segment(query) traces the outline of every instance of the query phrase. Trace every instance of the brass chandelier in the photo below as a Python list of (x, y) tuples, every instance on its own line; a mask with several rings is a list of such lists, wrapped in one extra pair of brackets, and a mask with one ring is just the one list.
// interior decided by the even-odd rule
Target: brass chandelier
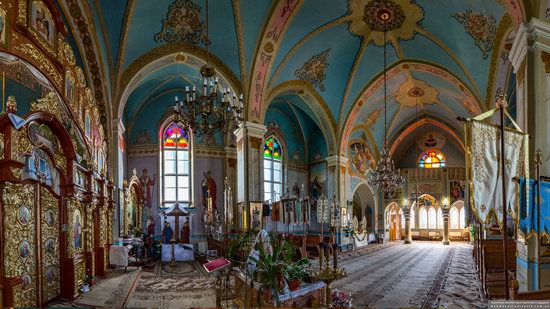
[(209, 50), (210, 41), (208, 35), (208, 0), (206, 2), (206, 36), (207, 60), (206, 64), (201, 67), (200, 72), (199, 86), (202, 80), (202, 91), (198, 93), (196, 85), (191, 90), (187, 85), (185, 89), (185, 99), (180, 102), (177, 96), (175, 97), (174, 116), (174, 120), (181, 123), (186, 129), (190, 129), (196, 136), (212, 136), (217, 132), (224, 134), (238, 128), (238, 124), (244, 121), (243, 112), (243, 98), (242, 93), (238, 99), (236, 93), (231, 93), (230, 88), (220, 89), (218, 79), (215, 75), (215, 69), (210, 65), (209, 60), (210, 55)]
[[(404, 184), (405, 180), (400, 174), (400, 170), (396, 170), (392, 159), (388, 150), (387, 144), (387, 43), (386, 39), (387, 33), (387, 23), (391, 16), (390, 10), (380, 9), (377, 15), (378, 20), (383, 24), (384, 44), (383, 48), (384, 50), (384, 141), (383, 146), (378, 163), (375, 169), (370, 172), (368, 181), (369, 185), (390, 195), (399, 189), (400, 186)], [(375, 31), (374, 27), (372, 30)]]

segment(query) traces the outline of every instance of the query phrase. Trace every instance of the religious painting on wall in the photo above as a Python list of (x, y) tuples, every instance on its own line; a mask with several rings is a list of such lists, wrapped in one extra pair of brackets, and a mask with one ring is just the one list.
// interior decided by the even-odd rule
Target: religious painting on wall
[(70, 71), (67, 70), (65, 74), (64, 94), (70, 104), (74, 103), (75, 93), (74, 95), (75, 89), (75, 84), (74, 79)]
[(55, 216), (52, 209), (48, 209), (44, 215), (44, 220), (48, 226), (53, 226), (55, 222)]
[(52, 254), (56, 253), (55, 252), (55, 240), (52, 238), (48, 238), (45, 243), (44, 247), (46, 252)]
[(30, 245), (28, 241), (24, 240), (22, 241), (21, 241), (18, 247), (19, 256), (24, 259), (30, 255)]
[(374, 161), (370, 151), (365, 143), (361, 141), (356, 142), (352, 142), (350, 145), (350, 156), (352, 171), (359, 174), (363, 176), (367, 175), (369, 170), (374, 167), (375, 162)]
[(44, 2), (39, 0), (31, 1), (30, 8), (30, 16), (31, 26), (39, 35), (53, 47), (55, 44), (56, 30), (54, 21), (50, 11)]
[(6, 13), (7, 12), (2, 9), (0, 9), (0, 46), (7, 48), (8, 46), (8, 31), (9, 24), (8, 17)]
[(72, 236), (74, 244), (74, 249), (78, 249), (82, 248), (82, 231), (81, 218), (81, 214), (79, 210), (75, 210), (73, 222), (74, 222), (72, 230), (73, 236)]
[(18, 220), (21, 224), (26, 225), (30, 220), (30, 212), (28, 208), (24, 206), (21, 206), (18, 210)]
[(326, 189), (326, 177), (327, 179), (326, 173), (327, 171), (325, 162), (315, 164), (310, 167), (310, 191), (311, 205), (316, 207), (316, 203), (319, 197), (323, 194)]
[(37, 147), (44, 146), (50, 150), (54, 154), (60, 154), (61, 152), (60, 148), (60, 144), (57, 138), (53, 133), (48, 126), (43, 124), (39, 124), (36, 122), (31, 122), (28, 126), (28, 135), (30, 140), (33, 145)]
[(90, 140), (92, 136), (91, 131), (91, 120), (90, 113), (88, 109), (86, 109), (85, 112), (84, 120), (85, 132), (86, 137), (90, 138)]
[(256, 230), (262, 229), (262, 207), (263, 203), (257, 202), (251, 202), (250, 205), (251, 226), (251, 229)]
[(460, 200), (464, 201), (465, 197), (465, 181), (457, 180), (451, 180), (449, 184), (450, 197), (450, 201), (452, 205), (456, 201)]
[(26, 273), (21, 276), (22, 282), (22, 289), (25, 290), (29, 288), (31, 284), (32, 280), (31, 276), (28, 274)]

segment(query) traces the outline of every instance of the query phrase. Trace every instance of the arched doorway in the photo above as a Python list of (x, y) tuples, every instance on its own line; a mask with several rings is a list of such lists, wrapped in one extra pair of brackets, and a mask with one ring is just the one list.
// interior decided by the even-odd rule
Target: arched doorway
[(358, 221), (361, 221), (364, 217), (366, 221), (366, 227), (368, 232), (373, 232), (375, 225), (375, 204), (374, 197), (369, 187), (365, 183), (361, 183), (355, 190), (353, 197), (353, 217), (357, 217)]
[(400, 207), (395, 202), (391, 202), (386, 208), (386, 226), (389, 226), (389, 240), (392, 241), (396, 240), (401, 239), (402, 231), (402, 227), (401, 220), (402, 214), (399, 213)]

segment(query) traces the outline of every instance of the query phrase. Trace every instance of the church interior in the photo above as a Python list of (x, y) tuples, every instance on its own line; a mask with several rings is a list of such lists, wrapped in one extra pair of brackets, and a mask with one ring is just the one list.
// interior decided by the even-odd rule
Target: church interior
[(0, 125), (0, 307), (111, 308), (254, 308), (258, 307), (369, 308), (485, 308), (493, 304), (550, 301), (550, 0), (158, 0), (0, 0), (0, 62), (2, 101)]

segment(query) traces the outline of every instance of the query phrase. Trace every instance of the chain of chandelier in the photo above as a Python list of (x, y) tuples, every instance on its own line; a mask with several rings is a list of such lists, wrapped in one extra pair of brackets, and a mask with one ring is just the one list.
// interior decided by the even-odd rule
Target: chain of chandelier
[(387, 136), (387, 56), (387, 23), (391, 17), (391, 12), (382, 8), (377, 15), (379, 21), (383, 23), (384, 31), (383, 30), (384, 40), (384, 121), (384, 141), (382, 150), (380, 154), (380, 158), (375, 169), (370, 172), (368, 182), (370, 186), (390, 195), (390, 196), (400, 188), (405, 182), (404, 178), (401, 176), (400, 169), (396, 170), (392, 159), (388, 149)]
[(221, 89), (213, 67), (209, 64), (209, 47), (210, 43), (208, 33), (208, 0), (206, 2), (206, 38), (205, 43), (207, 51), (207, 60), (200, 70), (201, 77), (199, 80), (199, 87), (202, 80), (202, 91), (198, 92), (196, 85), (191, 88), (186, 85), (185, 92), (185, 98), (181, 101), (175, 96), (174, 116), (174, 120), (182, 124), (186, 129), (190, 129), (192, 133), (198, 136), (214, 136), (217, 132), (225, 134), (238, 128), (239, 124), (244, 121), (244, 115), (243, 98), (242, 93), (237, 99), (237, 94), (228, 88)]

